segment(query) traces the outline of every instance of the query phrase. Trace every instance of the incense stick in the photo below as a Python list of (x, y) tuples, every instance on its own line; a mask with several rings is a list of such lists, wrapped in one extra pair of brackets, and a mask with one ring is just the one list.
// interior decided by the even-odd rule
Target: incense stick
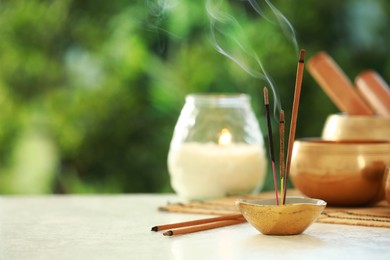
[(155, 226), (151, 228), (151, 231), (160, 231), (169, 229), (186, 227), (191, 226), (209, 223), (218, 222), (218, 221), (233, 220), (242, 219), (244, 215), (240, 214), (234, 214), (232, 215), (228, 215), (216, 217), (208, 218), (201, 219), (188, 221), (161, 225)]
[(281, 110), (280, 112), (279, 127), (279, 133), (280, 147), (279, 151), (280, 151), (279, 155), (280, 165), (280, 172), (281, 190), (281, 194), (284, 194), (284, 181), (285, 177), (284, 160), (284, 143), (285, 127), (284, 110)]
[(298, 63), (296, 77), (294, 96), (292, 112), (291, 119), (289, 135), (287, 155), (286, 164), (286, 173), (284, 183), (283, 205), (285, 203), (287, 190), (288, 180), (290, 169), (293, 145), (294, 143), (296, 126), (298, 111), (300, 95), (303, 76), (305, 50), (302, 49), (300, 52), (300, 57)]
[(236, 219), (225, 220), (209, 223), (192, 226), (169, 230), (163, 233), (164, 236), (171, 236), (175, 235), (191, 233), (206, 230), (227, 226), (238, 224), (246, 222), (247, 221), (243, 218), (240, 218)]
[(274, 151), (272, 133), (272, 129), (270, 117), (269, 100), (267, 87), (264, 87), (263, 91), (264, 93), (264, 101), (266, 110), (267, 126), (268, 132), (268, 136), (270, 155), (272, 167), (274, 181), (274, 185), (276, 200), (276, 204), (279, 205), (279, 199), (277, 183), (276, 171), (274, 155)]

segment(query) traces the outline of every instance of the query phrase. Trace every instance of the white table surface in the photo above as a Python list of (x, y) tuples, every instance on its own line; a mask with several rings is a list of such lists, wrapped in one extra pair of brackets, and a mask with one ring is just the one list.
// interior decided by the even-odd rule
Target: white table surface
[(376, 259), (390, 259), (390, 229), (315, 223), (302, 234), (294, 236), (266, 236), (261, 234), (247, 223), (179, 236), (165, 237), (160, 233), (149, 231), (153, 225), (189, 220), (207, 217), (203, 215), (178, 214), (157, 211), (157, 207), (168, 202), (179, 202), (178, 198), (173, 195), (158, 195), (138, 194), (140, 195), (52, 196), (0, 196), (0, 259), (146, 259), (169, 259), (180, 260), (203, 259), (241, 259)]

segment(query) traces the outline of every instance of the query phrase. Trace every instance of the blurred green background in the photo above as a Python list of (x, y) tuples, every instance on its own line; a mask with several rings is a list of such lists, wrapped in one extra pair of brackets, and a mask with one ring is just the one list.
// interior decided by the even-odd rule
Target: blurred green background
[[(261, 95), (264, 82), (252, 77), (231, 61), (216, 51), (210, 40), (209, 21), (204, 1), (182, 0), (140, 0), (136, 1), (74, 0), (1, 0), (0, 5), (0, 194), (172, 192), (166, 163), (170, 140), (186, 94), (194, 92), (243, 92), (252, 96), (252, 104), (265, 134), (266, 130)], [(327, 51), (352, 79), (362, 70), (370, 68), (380, 73), (386, 81), (390, 82), (390, 2), (385, 0), (279, 1), (272, 2), (289, 20), (296, 30), (299, 47), (307, 50), (307, 59), (321, 49)], [(289, 119), (294, 87), (297, 57), (291, 42), (281, 34), (280, 28), (258, 16), (245, 1), (228, 1), (242, 27), (242, 31), (261, 58), (266, 69), (279, 90), (282, 104)], [(304, 77), (296, 137), (319, 136), (326, 117), (338, 110), (306, 71)], [(268, 178), (265, 190), (272, 189), (271, 178)], [(265, 14), (271, 15), (269, 9), (264, 9)]]

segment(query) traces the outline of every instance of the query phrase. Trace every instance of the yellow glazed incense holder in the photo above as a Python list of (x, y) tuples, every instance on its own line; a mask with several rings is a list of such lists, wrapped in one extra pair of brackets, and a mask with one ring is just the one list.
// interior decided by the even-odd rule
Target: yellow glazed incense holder
[(275, 199), (255, 200), (238, 200), (236, 203), (240, 211), (249, 223), (264, 235), (295, 235), (300, 234), (306, 230), (317, 218), (322, 212), (326, 206), (326, 202), (322, 200), (300, 197), (287, 197), (285, 205), (276, 205)]

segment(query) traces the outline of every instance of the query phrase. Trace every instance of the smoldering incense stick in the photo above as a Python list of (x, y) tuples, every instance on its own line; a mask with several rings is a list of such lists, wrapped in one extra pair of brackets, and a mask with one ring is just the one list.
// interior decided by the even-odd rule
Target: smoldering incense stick
[(280, 151), (279, 157), (280, 163), (280, 173), (281, 189), (281, 194), (284, 195), (284, 181), (285, 177), (284, 158), (284, 143), (285, 127), (284, 110), (280, 110), (279, 128), (280, 147), (279, 151)]
[(266, 112), (267, 124), (268, 130), (268, 134), (269, 148), (271, 161), (273, 174), (274, 181), (274, 185), (276, 200), (276, 204), (279, 205), (279, 199), (277, 183), (276, 170), (275, 166), (274, 151), (272, 133), (272, 129), (270, 115), (269, 103), (268, 90), (265, 86), (263, 90), (264, 94), (264, 100)]
[(289, 135), (287, 155), (286, 162), (286, 172), (285, 176), (284, 185), (283, 204), (285, 204), (287, 190), (288, 180), (290, 169), (293, 145), (294, 143), (296, 126), (298, 111), (300, 95), (303, 76), (304, 66), (304, 61), (305, 51), (303, 48), (300, 52), (300, 55), (297, 68), (295, 87), (293, 105), (291, 119)]

